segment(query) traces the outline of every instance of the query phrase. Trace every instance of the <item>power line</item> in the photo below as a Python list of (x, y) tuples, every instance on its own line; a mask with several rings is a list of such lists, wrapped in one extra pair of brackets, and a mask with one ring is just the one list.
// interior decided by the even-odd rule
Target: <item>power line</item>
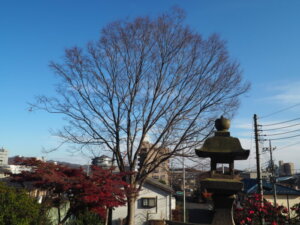
[(296, 123), (298, 124), (289, 125), (289, 126), (280, 127), (269, 129), (265, 129), (262, 131), (270, 131), (274, 130), (283, 129), (296, 126), (299, 125), (300, 125), (300, 123)]
[(265, 118), (279, 113), (282, 112), (283, 112), (290, 109), (300, 105), (300, 103), (298, 103), (293, 105), (289, 107), (287, 107), (282, 109), (266, 115), (265, 115), (260, 118)]
[(300, 131), (300, 129), (296, 129), (298, 130), (294, 130), (285, 132), (270, 134), (266, 134), (265, 136), (273, 136), (280, 135), (284, 134), (291, 133), (295, 132)]
[(286, 145), (284, 146), (279, 148), (280, 150), (283, 149), (287, 148), (300, 144), (300, 142), (297, 142), (292, 144)]
[(300, 135), (296, 135), (292, 136), (279, 138), (269, 139), (272, 140), (277, 140), (288, 139), (296, 137), (299, 137)]
[(298, 120), (300, 120), (300, 116), (299, 118), (297, 118), (285, 121), (271, 124), (262, 124), (262, 126), (272, 126), (286, 123)]

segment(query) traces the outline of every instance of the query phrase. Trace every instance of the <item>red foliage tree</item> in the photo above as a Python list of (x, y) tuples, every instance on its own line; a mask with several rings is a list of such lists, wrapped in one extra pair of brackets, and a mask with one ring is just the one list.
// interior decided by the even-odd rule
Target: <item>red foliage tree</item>
[[(103, 218), (105, 216), (107, 208), (113, 208), (125, 204), (125, 196), (124, 187), (126, 184), (123, 180), (124, 175), (120, 174), (112, 173), (112, 170), (105, 170), (98, 167), (92, 167), (92, 171), (90, 175), (87, 175), (82, 168), (70, 168), (66, 166), (42, 161), (31, 158), (27, 159), (17, 158), (15, 161), (20, 165), (28, 167), (29, 171), (23, 171), (19, 174), (11, 174), (11, 180), (28, 186), (28, 184), (38, 190), (44, 191), (42, 203), (45, 209), (56, 207), (58, 210), (58, 224), (64, 224), (71, 215), (76, 215), (86, 209), (93, 211)], [(69, 206), (65, 215), (61, 217), (60, 207), (68, 201)]]

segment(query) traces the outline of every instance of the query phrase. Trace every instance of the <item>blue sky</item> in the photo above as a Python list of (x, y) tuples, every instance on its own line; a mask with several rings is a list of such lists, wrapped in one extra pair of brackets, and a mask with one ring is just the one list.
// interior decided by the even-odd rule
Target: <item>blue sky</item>
[[(99, 37), (100, 29), (108, 23), (120, 19), (146, 15), (154, 16), (169, 9), (175, 5), (184, 9), (187, 15), (186, 23), (205, 37), (213, 33), (217, 33), (226, 41), (231, 57), (239, 61), (244, 73), (244, 78), (252, 83), (252, 90), (241, 99), (241, 106), (233, 122), (232, 135), (241, 138), (244, 148), (250, 148), (254, 154), (252, 123), (253, 114), (257, 113), (260, 117), (300, 102), (300, 28), (300, 1), (296, 0), (225, 0), (159, 0), (113, 0), (107, 1), (51, 0), (39, 0), (17, 1), (0, 1), (0, 117), (0, 146), (9, 150), (11, 155), (42, 156), (41, 149), (54, 147), (57, 139), (49, 134), (49, 130), (60, 128), (64, 122), (60, 117), (41, 112), (28, 112), (28, 102), (33, 102), (35, 96), (40, 94), (54, 95), (55, 85), (58, 81), (48, 67), (49, 61), (54, 60), (59, 60), (65, 48), (76, 45), (83, 46), (90, 40), (95, 40)], [(296, 138), (274, 143), (278, 148), (274, 153), (275, 158), (296, 163), (296, 168), (300, 170), (300, 144), (287, 148), (281, 149), (279, 147), (300, 142), (300, 138)], [(300, 106), (260, 119), (260, 123), (270, 123), (297, 118), (300, 110)], [(63, 149), (46, 155), (47, 158), (60, 159), (78, 162), (83, 162), (89, 160), (82, 156), (72, 156)], [(249, 160), (238, 164), (239, 168), (254, 167), (254, 158), (252, 155)], [(267, 161), (267, 154), (262, 157)]]

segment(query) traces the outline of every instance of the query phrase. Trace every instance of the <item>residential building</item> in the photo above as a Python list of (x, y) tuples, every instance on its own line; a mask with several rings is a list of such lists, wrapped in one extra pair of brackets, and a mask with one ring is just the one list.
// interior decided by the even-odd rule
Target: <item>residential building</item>
[(92, 159), (92, 165), (98, 166), (103, 168), (106, 169), (111, 168), (113, 165), (112, 159), (109, 157), (105, 155), (103, 155), (99, 157), (94, 157), (96, 158)]
[[(186, 168), (185, 171), (185, 188), (187, 196), (191, 195), (193, 191), (197, 190), (200, 186), (200, 182), (199, 175), (204, 172), (191, 168)], [(183, 189), (183, 172), (182, 168), (175, 168), (171, 170), (170, 171), (170, 183), (173, 189), (177, 191), (182, 191)]]
[[(287, 208), (289, 212), (291, 207), (300, 202), (300, 191), (297, 190), (280, 184), (276, 184), (276, 190), (277, 202), (275, 202), (279, 205), (282, 205)], [(273, 184), (269, 182), (265, 181), (263, 181), (263, 193), (264, 199), (265, 199), (273, 204), (274, 204), (274, 195)], [(257, 188), (258, 188), (256, 179), (243, 179), (244, 186), (244, 190), (243, 193), (247, 195), (257, 193)]]
[[(2, 152), (3, 153), (2, 156), (3, 158), (7, 157), (6, 158), (3, 162), (7, 163), (1, 166), (0, 167), (0, 178), (3, 178), (8, 176), (8, 173), (17, 174), (21, 173), (23, 171), (31, 171), (32, 167), (28, 166), (20, 165), (14, 162), (15, 158), (22, 158), (24, 159), (28, 157), (17, 156), (12, 157), (8, 158), (6, 154)], [(45, 161), (46, 160), (42, 157), (43, 158), (35, 157), (29, 157), (30, 158), (34, 158), (37, 160)], [(5, 151), (8, 153), (8, 151), (4, 150)], [(0, 152), (1, 154), (1, 150), (0, 148)]]
[[(170, 149), (166, 148), (153, 148), (152, 143), (151, 145), (149, 141), (144, 141), (141, 149), (139, 158), (140, 162), (141, 162), (147, 159), (148, 162), (160, 160), (163, 155), (168, 153)], [(150, 173), (148, 177), (158, 180), (168, 185), (169, 183), (169, 160), (165, 160), (167, 161), (162, 162), (154, 171)]]
[(8, 150), (6, 150), (3, 148), (1, 148), (0, 151), (0, 167), (3, 166), (4, 166), (8, 165)]
[[(240, 177), (248, 179), (256, 179), (257, 177), (257, 172), (255, 171), (245, 171), (247, 172), (242, 172), (240, 173)], [(262, 179), (269, 179), (272, 175), (272, 173), (267, 171), (261, 171), (261, 175)]]
[[(171, 210), (175, 208), (175, 201), (172, 197), (172, 188), (159, 182), (156, 180), (148, 177), (142, 187), (141, 191), (139, 193), (138, 198), (135, 204), (135, 225), (144, 225), (148, 224), (148, 221), (153, 220), (169, 220), (171, 217)], [(123, 222), (127, 215), (127, 205), (121, 206), (114, 209), (112, 213), (112, 225), (120, 225), (124, 224)]]
[(294, 163), (288, 162), (289, 163), (284, 163), (284, 161), (280, 160), (279, 163), (279, 176), (289, 176), (295, 174), (295, 168)]

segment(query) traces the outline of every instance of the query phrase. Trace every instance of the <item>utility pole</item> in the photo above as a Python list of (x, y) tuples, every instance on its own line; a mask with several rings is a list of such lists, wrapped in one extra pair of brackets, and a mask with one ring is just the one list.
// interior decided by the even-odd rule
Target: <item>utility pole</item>
[(273, 185), (273, 191), (274, 205), (276, 208), (277, 202), (277, 198), (276, 181), (276, 177), (274, 164), (273, 157), (273, 152), (276, 148), (277, 147), (273, 147), (272, 149), (271, 140), (269, 140), (269, 148), (264, 148), (265, 151), (269, 151), (270, 153), (271, 168), (272, 178), (271, 176), (271, 181)]
[(185, 224), (186, 220), (186, 199), (185, 184), (185, 179), (186, 181), (185, 175), (186, 177), (185, 170), (185, 156), (183, 153), (183, 160), (182, 158), (183, 166), (183, 221)]
[[(258, 193), (261, 197), (260, 202), (261, 206), (263, 206), (263, 192), (262, 183), (261, 172), (260, 157), (259, 146), (258, 131), (257, 116), (258, 115), (254, 114), (254, 133), (255, 137), (256, 153), (257, 172), (257, 177)], [(260, 216), (260, 221), (261, 225), (264, 225), (264, 220), (263, 216)]]
[[(173, 187), (173, 179), (172, 177), (174, 173), (173, 166), (173, 162), (172, 158), (170, 159), (171, 163), (171, 169), (169, 169), (169, 175), (170, 183), (170, 187), (174, 188)], [(170, 221), (172, 221), (172, 194), (170, 194), (169, 207), (169, 212), (170, 216), (169, 217)]]

